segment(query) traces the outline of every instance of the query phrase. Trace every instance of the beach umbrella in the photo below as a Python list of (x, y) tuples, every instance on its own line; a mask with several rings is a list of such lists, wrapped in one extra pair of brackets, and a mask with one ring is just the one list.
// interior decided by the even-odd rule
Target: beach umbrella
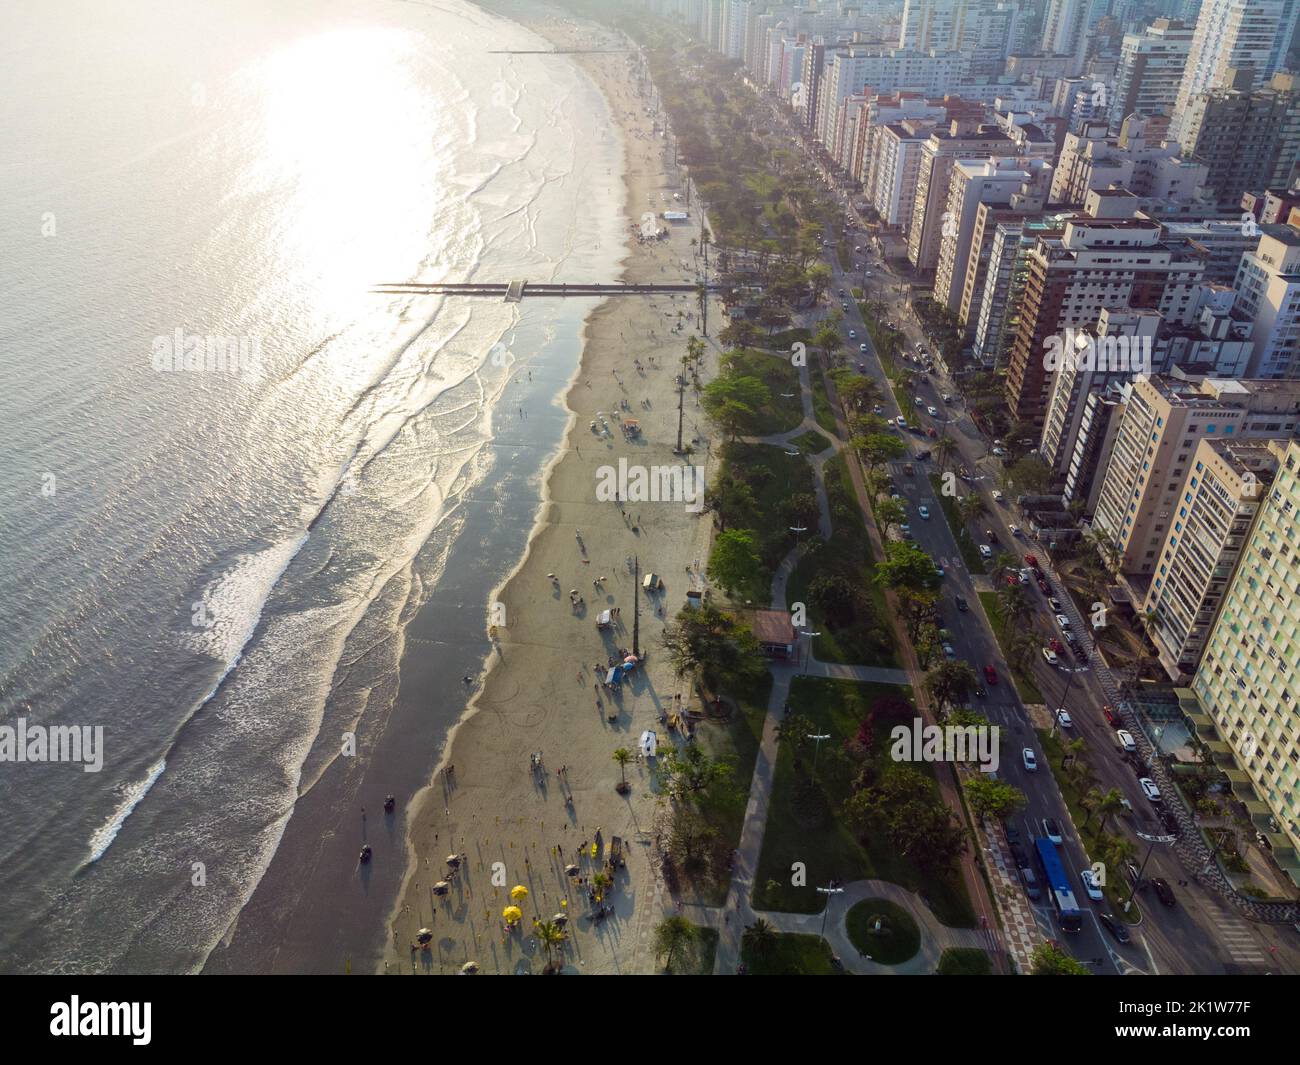
[(529, 894), (528, 889), (522, 885), (517, 885), (510, 890), (510, 896), (513, 901), (519, 902), (526, 898)]
[(577, 594), (577, 590), (575, 589), (571, 589), (569, 594), (571, 595), (575, 595)]
[(576, 877), (579, 873), (579, 867), (574, 864), (570, 864), (565, 867), (565, 873), (570, 877)]
[(552, 579), (556, 579), (556, 574), (552, 573), (547, 573), (547, 577)]
[(522, 919), (522, 912), (519, 907), (511, 905), (504, 908), (502, 915), (507, 924), (513, 925)]
[(567, 914), (563, 913), (556, 913), (552, 919), (553, 923), (562, 926), (566, 925), (569, 919)]
[(478, 964), (470, 960), (462, 966), (460, 971), (462, 974), (469, 975), (477, 974), (479, 970)]
[(446, 894), (449, 890), (449, 884), (445, 881), (440, 880), (434, 884), (432, 889), (435, 895), (441, 896)]
[(421, 928), (417, 934), (417, 941), (422, 944), (429, 943), (433, 937), (433, 931), (427, 928)]
[(461, 860), (458, 854), (449, 854), (445, 860), (447, 865), (454, 868), (460, 865)]

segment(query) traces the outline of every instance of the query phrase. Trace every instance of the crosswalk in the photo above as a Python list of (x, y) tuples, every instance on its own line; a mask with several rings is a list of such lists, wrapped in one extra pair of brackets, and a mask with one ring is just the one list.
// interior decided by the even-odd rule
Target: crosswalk
[(1218, 922), (1219, 938), (1233, 962), (1242, 965), (1263, 965), (1267, 960), (1265, 953), (1248, 924), (1240, 918), (1225, 914)]

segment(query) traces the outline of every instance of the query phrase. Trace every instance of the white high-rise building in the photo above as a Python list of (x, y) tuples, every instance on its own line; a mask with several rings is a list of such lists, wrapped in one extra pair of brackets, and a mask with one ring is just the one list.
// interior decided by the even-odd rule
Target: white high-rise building
[(1251, 69), (1255, 84), (1265, 84), (1280, 67), (1289, 47), (1300, 11), (1300, 0), (1204, 0), (1193, 36), (1186, 69), (1180, 85), (1170, 130), (1171, 138), (1182, 143), (1182, 124), (1194, 98), (1205, 91), (1226, 86), (1229, 80), (1229, 71)]

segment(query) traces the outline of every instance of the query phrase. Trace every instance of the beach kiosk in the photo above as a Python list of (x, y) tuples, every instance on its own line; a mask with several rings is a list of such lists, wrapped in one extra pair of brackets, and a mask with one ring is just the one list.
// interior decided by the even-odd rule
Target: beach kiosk
[(656, 756), (657, 748), (657, 734), (652, 730), (646, 730), (641, 735), (639, 742), (640, 750), (644, 757), (651, 758)]
[(611, 610), (607, 609), (599, 614), (597, 620), (597, 629), (607, 629), (611, 627), (612, 623), (612, 617)]
[(609, 669), (605, 678), (605, 684), (610, 685), (619, 685), (621, 682), (621, 672), (618, 666)]

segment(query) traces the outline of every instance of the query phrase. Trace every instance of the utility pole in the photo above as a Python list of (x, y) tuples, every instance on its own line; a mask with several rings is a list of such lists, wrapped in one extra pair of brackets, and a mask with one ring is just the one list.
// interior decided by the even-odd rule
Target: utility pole
[(685, 375), (685, 360), (683, 358), (682, 371), (679, 375), (678, 383), (679, 401), (677, 436), (677, 440), (674, 454), (679, 455), (683, 454), (683, 430)]
[(633, 655), (639, 658), (639, 589), (640, 585), (639, 570), (639, 555), (634, 560), (634, 610)]

